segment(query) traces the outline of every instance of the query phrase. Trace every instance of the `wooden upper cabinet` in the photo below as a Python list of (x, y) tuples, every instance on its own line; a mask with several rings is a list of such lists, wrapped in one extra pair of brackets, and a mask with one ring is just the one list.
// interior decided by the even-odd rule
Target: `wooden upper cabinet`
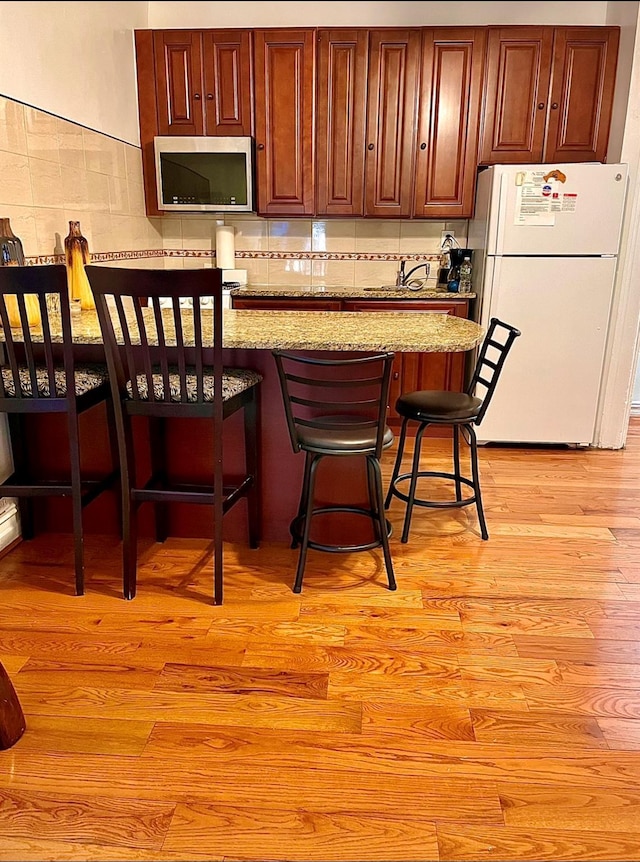
[(543, 153), (553, 45), (553, 27), (506, 27), (489, 29), (485, 91), (485, 102), (482, 143), (479, 162), (483, 164), (541, 162)]
[(548, 126), (544, 157), (545, 162), (604, 161), (606, 156), (613, 101), (619, 38), (619, 28), (599, 28), (556, 28)]
[(200, 31), (186, 31), (157, 31), (153, 33), (157, 106), (158, 110), (158, 135), (204, 135), (204, 117), (202, 97), (202, 35)]
[(365, 173), (365, 215), (387, 217), (410, 217), (413, 209), (413, 179), (416, 111), (422, 35), (419, 29), (401, 30), (369, 30), (368, 116), (367, 122)]
[(298, 30), (254, 30), (256, 122), (256, 159), (258, 211), (262, 215), (297, 215), (314, 214), (315, 207), (314, 188), (314, 103), (315, 81), (315, 31), (311, 29)]
[(203, 65), (205, 126), (207, 135), (230, 135), (251, 136), (253, 132), (252, 111), (253, 92), (252, 53), (252, 35), (250, 31), (236, 30), (211, 30), (203, 32)]
[(476, 176), (477, 152), (486, 36), (484, 29), (455, 28), (443, 30), (425, 30), (423, 38), (422, 68), (416, 159), (415, 207), (414, 212), (415, 217), (463, 218), (472, 216)]
[(252, 135), (252, 56), (250, 31), (233, 30), (177, 31), (173, 30), (153, 32), (158, 135)]
[(318, 58), (316, 128), (316, 209), (317, 215), (337, 215), (362, 216), (364, 204), (364, 167), (368, 50), (368, 30), (318, 30)]

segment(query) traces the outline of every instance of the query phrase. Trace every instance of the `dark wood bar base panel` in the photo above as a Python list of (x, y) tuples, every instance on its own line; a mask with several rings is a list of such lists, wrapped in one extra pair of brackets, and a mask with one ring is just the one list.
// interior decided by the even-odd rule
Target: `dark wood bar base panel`
[[(291, 449), (273, 358), (269, 350), (230, 351), (224, 362), (254, 369), (263, 375), (262, 392), (262, 427), (260, 454), (263, 479), (262, 488), (263, 533), (265, 541), (290, 541), (289, 524), (297, 506), (303, 467)], [(166, 444), (168, 468), (172, 479), (181, 482), (204, 481), (213, 476), (213, 458), (210, 426), (207, 420), (166, 419)], [(29, 451), (36, 454), (39, 470), (63, 469), (67, 455), (63, 426), (56, 417), (38, 417), (28, 426)], [(110, 457), (105, 411), (98, 407), (82, 417), (81, 438), (87, 442), (83, 449), (83, 468), (89, 475), (98, 474)], [(168, 507), (169, 535), (176, 537), (213, 538), (213, 523), (206, 507), (175, 503)], [(87, 533), (120, 535), (116, 491), (103, 493), (85, 512), (85, 529)], [(65, 500), (38, 499), (35, 506), (34, 517), (36, 532), (69, 532), (71, 528), (71, 507)], [(230, 476), (241, 471), (243, 460), (243, 430), (241, 417), (233, 415), (225, 421), (224, 438), (225, 464)], [(367, 492), (359, 458), (343, 458), (341, 462), (340, 484), (353, 489), (356, 501)], [(224, 516), (224, 536), (227, 541), (247, 542), (245, 501), (241, 502)], [(146, 458), (148, 427), (143, 417), (136, 417), (134, 432), (141, 457), (136, 460), (141, 473), (150, 473), (151, 465)], [(344, 495), (327, 469), (320, 469), (316, 494), (328, 506), (335, 495)], [(144, 504), (140, 509), (139, 529), (141, 536), (155, 536), (153, 506)]]

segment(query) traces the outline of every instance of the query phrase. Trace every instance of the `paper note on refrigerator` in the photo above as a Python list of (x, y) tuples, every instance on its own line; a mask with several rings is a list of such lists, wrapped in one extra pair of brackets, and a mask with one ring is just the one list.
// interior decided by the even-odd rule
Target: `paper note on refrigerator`
[(543, 226), (555, 226), (555, 216), (552, 206), (553, 196), (556, 191), (557, 181), (552, 179), (545, 181), (545, 171), (523, 171), (518, 174), (518, 183), (516, 191), (516, 198), (514, 224), (518, 225)]

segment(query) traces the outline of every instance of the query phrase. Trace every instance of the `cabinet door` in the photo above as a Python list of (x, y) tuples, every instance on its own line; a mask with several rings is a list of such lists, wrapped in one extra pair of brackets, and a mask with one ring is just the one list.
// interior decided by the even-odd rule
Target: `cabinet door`
[(553, 72), (546, 143), (544, 157), (544, 162), (605, 161), (613, 102), (619, 35), (618, 28), (557, 28), (555, 34)]
[(158, 135), (200, 135), (204, 134), (202, 95), (202, 38), (201, 31), (154, 31), (154, 47), (156, 82), (156, 93), (158, 112)]
[(302, 215), (314, 213), (314, 112), (315, 64), (315, 32), (311, 30), (256, 30), (254, 34), (255, 65), (256, 126), (258, 212), (262, 215)]
[(553, 27), (538, 27), (510, 28), (489, 28), (482, 141), (480, 160), (482, 164), (541, 162), (545, 133), (553, 41)]
[(423, 38), (422, 67), (419, 106), (419, 124), (416, 157), (415, 217), (466, 218), (472, 215), (476, 177), (477, 153), (485, 43), (485, 29), (456, 28), (449, 30), (425, 30)]
[(298, 299), (287, 297), (282, 299), (270, 297), (266, 298), (254, 297), (238, 298), (231, 296), (232, 309), (245, 310), (308, 311), (340, 311), (342, 307), (341, 300), (321, 300), (302, 298)]
[(364, 165), (368, 30), (319, 30), (318, 35), (318, 76), (316, 125), (316, 211), (318, 215), (339, 215), (362, 216), (364, 201)]
[(233, 135), (252, 136), (252, 43), (250, 31), (234, 30), (210, 30), (203, 33), (203, 59), (204, 81), (205, 127), (207, 135)]
[(369, 50), (368, 101), (365, 202), (365, 215), (385, 217), (410, 217), (413, 209), (413, 173), (417, 92), (421, 46), (421, 30), (370, 30)]

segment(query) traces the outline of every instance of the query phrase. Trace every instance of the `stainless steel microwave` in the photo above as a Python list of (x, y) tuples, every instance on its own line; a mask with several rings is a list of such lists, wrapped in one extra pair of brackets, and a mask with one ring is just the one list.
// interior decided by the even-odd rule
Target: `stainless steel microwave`
[(164, 211), (187, 212), (254, 212), (253, 154), (253, 138), (242, 136), (227, 137), (223, 136), (161, 136), (154, 139), (158, 208)]

